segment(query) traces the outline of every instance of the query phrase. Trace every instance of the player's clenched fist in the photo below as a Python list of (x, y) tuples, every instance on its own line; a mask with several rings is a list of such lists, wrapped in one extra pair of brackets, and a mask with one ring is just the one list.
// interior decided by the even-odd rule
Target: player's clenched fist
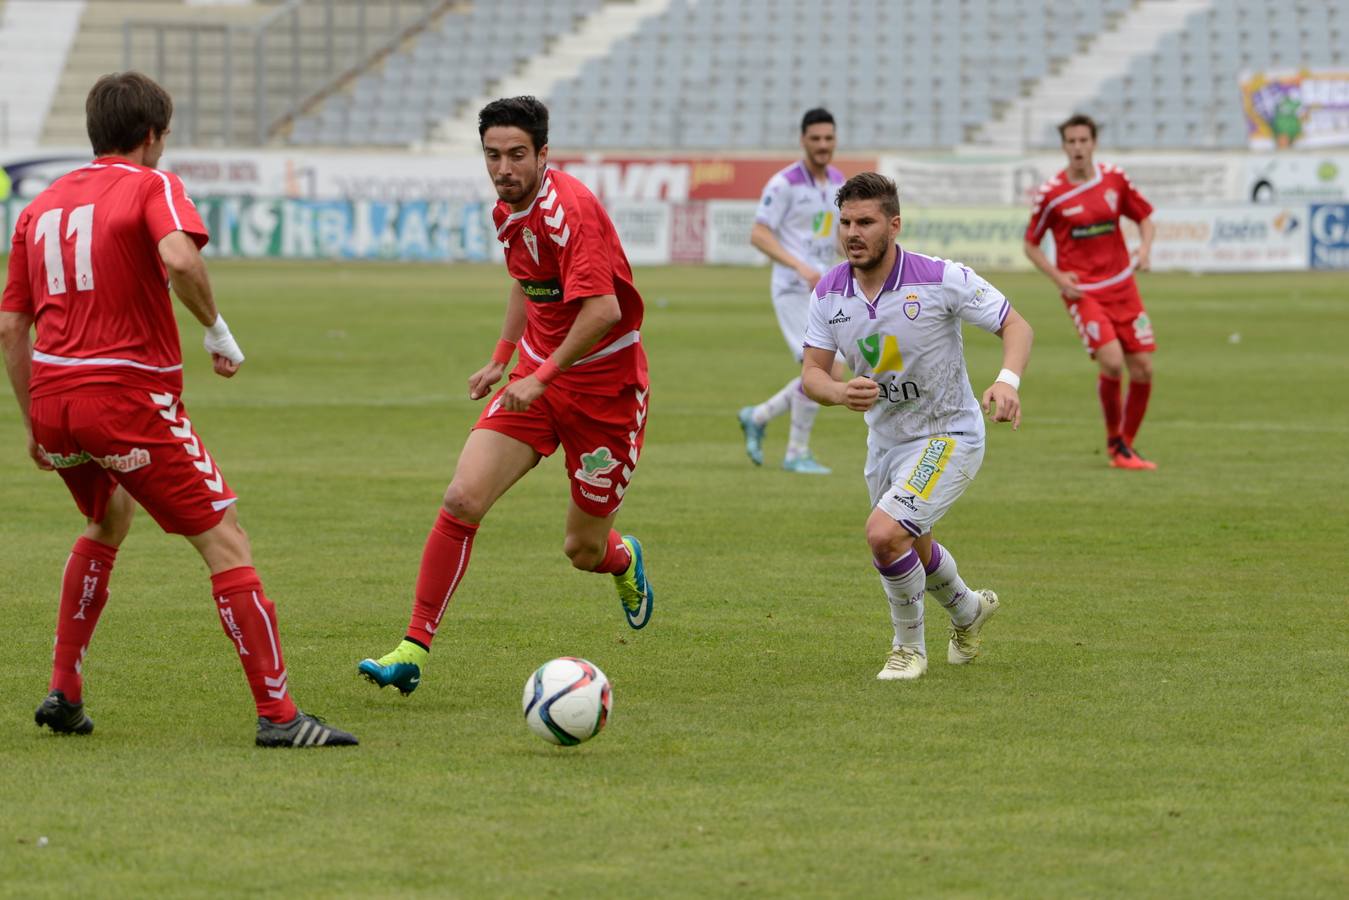
[(489, 362), (488, 364), (473, 374), (468, 380), (469, 395), (471, 400), (479, 400), (486, 396), (503, 375), (505, 368), (505, 364), (496, 362)]
[(528, 410), (533, 401), (543, 394), (547, 387), (532, 374), (512, 381), (503, 392), (501, 398), (502, 407), (507, 410), (520, 412)]
[(1021, 409), (1018, 391), (1008, 384), (998, 380), (983, 393), (982, 404), (985, 413), (991, 416), (994, 422), (1011, 422), (1013, 430), (1018, 430), (1021, 416)]
[(870, 409), (875, 403), (879, 395), (879, 385), (873, 380), (863, 376), (858, 376), (844, 384), (843, 405), (854, 411), (864, 412)]

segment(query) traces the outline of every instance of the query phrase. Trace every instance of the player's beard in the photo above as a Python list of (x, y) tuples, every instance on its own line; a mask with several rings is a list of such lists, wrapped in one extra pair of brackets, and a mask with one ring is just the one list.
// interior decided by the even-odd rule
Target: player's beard
[(876, 243), (864, 242), (866, 255), (860, 259), (853, 257), (854, 251), (853, 247), (854, 243), (850, 241), (846, 247), (849, 262), (854, 271), (865, 272), (870, 272), (880, 265), (884, 259), (887, 251), (889, 240), (883, 235)]
[(537, 173), (529, 183), (523, 180), (494, 181), (494, 186), (501, 200), (512, 206), (523, 203), (527, 198), (532, 198), (537, 194), (540, 177)]

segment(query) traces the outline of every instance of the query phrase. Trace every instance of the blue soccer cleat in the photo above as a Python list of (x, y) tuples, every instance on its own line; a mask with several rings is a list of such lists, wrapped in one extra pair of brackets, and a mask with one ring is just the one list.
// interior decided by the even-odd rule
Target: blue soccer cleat
[(803, 455), (784, 459), (783, 470), (800, 474), (827, 475), (831, 473), (831, 469), (819, 463), (810, 452)]
[(738, 414), (738, 419), (744, 435), (746, 452), (752, 462), (756, 465), (763, 465), (763, 455), (762, 444), (766, 426), (754, 423), (752, 415), (753, 407), (748, 406), (741, 409)]
[(642, 546), (636, 538), (630, 535), (624, 535), (622, 539), (629, 550), (632, 560), (627, 570), (614, 576), (615, 582), (628, 624), (634, 629), (642, 629), (651, 617), (654, 601), (654, 592), (647, 578), (644, 565)]
[(422, 670), (429, 658), (429, 651), (415, 643), (405, 639), (395, 650), (377, 660), (368, 658), (358, 663), (358, 671), (368, 680), (381, 688), (392, 685), (404, 696), (410, 695), (420, 684)]

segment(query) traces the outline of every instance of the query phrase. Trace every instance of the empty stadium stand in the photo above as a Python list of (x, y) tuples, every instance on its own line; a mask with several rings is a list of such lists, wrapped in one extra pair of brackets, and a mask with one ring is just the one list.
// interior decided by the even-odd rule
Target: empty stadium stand
[[(0, 138), (20, 132), (51, 144), (83, 144), (83, 97), (96, 75), (130, 66), (159, 77), (176, 98), (175, 139), (181, 146), (287, 142), (307, 146), (405, 146), (469, 136), (475, 104), (503, 89), (540, 93), (554, 110), (552, 143), (561, 149), (785, 150), (795, 146), (801, 111), (820, 104), (834, 111), (847, 149), (937, 150), (969, 145), (1007, 151), (1058, 145), (1053, 123), (1078, 108), (1106, 123), (1101, 144), (1114, 149), (1244, 147), (1245, 128), (1238, 85), (1243, 71), (1347, 65), (1349, 0), (854, 0), (834, 5), (812, 0), (240, 0), (205, 7), (182, 0), (43, 0), (45, 7), (80, 6), (79, 27), (59, 75), (48, 73), (49, 115), (36, 74), (5, 78), (0, 87)], [(10, 27), (0, 31), (0, 74), (17, 65), (28, 38)], [(0, 0), (6, 22), (17, 5), (35, 0)]]
[(1243, 72), (1315, 68), (1344, 68), (1349, 61), (1349, 3), (1296, 0), (1225, 0), (1187, 17), (1181, 30), (1164, 36), (1154, 52), (1135, 56), (1122, 76), (1108, 80), (1085, 107), (1113, 126), (1102, 133), (1102, 145), (1124, 149), (1151, 148), (1243, 148), (1247, 141), (1238, 80)]

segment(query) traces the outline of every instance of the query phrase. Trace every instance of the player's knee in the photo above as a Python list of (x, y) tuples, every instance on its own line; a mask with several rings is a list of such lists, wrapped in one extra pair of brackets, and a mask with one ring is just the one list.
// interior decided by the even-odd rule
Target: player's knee
[(1124, 370), (1123, 360), (1112, 354), (1101, 354), (1097, 359), (1101, 374), (1108, 378), (1118, 380), (1123, 376)]
[(578, 535), (568, 534), (564, 541), (564, 551), (574, 568), (584, 571), (593, 571), (603, 560), (606, 548), (603, 543), (590, 542)]
[(486, 503), (480, 496), (457, 481), (453, 481), (447, 488), (443, 500), (443, 508), (451, 515), (464, 522), (475, 523), (481, 521), (486, 512)]
[(905, 554), (913, 545), (914, 539), (909, 533), (892, 520), (881, 517), (873, 517), (867, 524), (866, 535), (868, 543), (874, 558), (886, 564)]
[(1143, 382), (1149, 382), (1152, 380), (1153, 372), (1152, 364), (1149, 358), (1144, 357), (1129, 360), (1128, 366), (1130, 381)]

